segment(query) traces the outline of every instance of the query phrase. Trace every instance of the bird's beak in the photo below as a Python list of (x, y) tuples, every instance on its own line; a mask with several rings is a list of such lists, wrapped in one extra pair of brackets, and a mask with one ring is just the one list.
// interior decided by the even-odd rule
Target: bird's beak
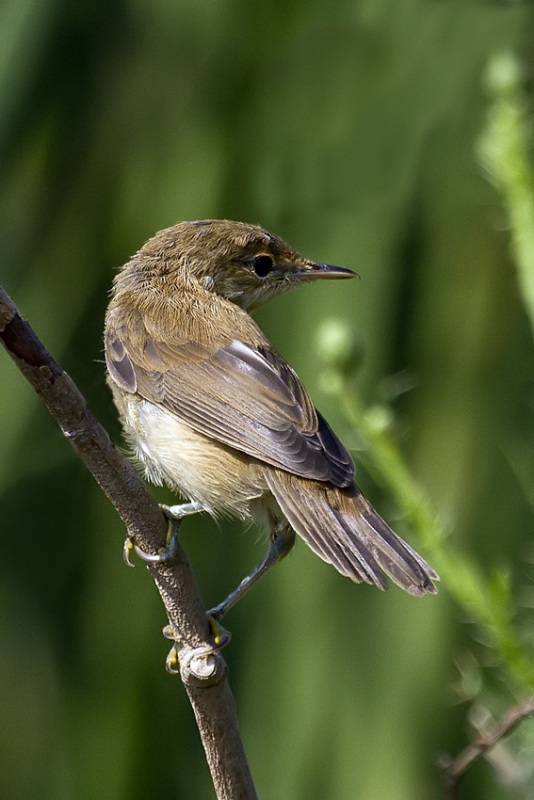
[(313, 281), (317, 279), (356, 278), (360, 277), (357, 273), (349, 269), (337, 266), (327, 264), (312, 262), (307, 262), (294, 273), (296, 277), (303, 281)]

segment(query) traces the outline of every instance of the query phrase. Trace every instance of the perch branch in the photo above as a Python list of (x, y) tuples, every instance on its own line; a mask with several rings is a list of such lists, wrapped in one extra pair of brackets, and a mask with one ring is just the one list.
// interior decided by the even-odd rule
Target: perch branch
[[(84, 398), (74, 383), (53, 358), (0, 286), (0, 340), (15, 363), (43, 400), (64, 434), (114, 506), (126, 525), (128, 536), (147, 553), (157, 554), (164, 544), (167, 523), (156, 501), (136, 472), (132, 464), (126, 460), (89, 409)], [(226, 677), (226, 665), (220, 653), (198, 656), (213, 647), (202, 601), (191, 569), (183, 550), (179, 547), (173, 563), (149, 564), (148, 568), (160, 593), (176, 643), (181, 677), (193, 708), (217, 796), (221, 800), (254, 800), (256, 794), (238, 727), (235, 705)]]

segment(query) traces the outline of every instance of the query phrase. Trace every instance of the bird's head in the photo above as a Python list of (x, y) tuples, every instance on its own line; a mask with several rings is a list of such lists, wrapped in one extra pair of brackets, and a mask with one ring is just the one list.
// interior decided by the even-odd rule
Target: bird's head
[(136, 274), (140, 280), (154, 278), (176, 282), (177, 287), (197, 284), (247, 310), (257, 307), (265, 301), (294, 287), (317, 279), (352, 278), (358, 276), (349, 269), (310, 261), (292, 249), (287, 243), (256, 225), (225, 220), (204, 220), (181, 223), (159, 232), (146, 243), (127, 266), (130, 278)]

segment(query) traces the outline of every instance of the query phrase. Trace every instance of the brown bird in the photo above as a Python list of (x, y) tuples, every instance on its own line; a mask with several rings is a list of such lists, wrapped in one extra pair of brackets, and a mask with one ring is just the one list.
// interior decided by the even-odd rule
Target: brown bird
[(190, 501), (165, 510), (175, 520), (199, 510), (269, 523), (271, 544), (264, 559), (225, 600), (209, 613), (219, 620), (241, 595), (291, 549), (298, 533), (316, 554), (352, 580), (387, 588), (384, 573), (407, 592), (417, 595), (435, 592), (436, 572), (406, 543), (396, 535), (372, 507), (354, 482), (354, 465), (350, 455), (313, 404), (297, 374), (276, 351), (247, 312), (263, 302), (298, 285), (319, 279), (355, 277), (349, 269), (308, 261), (279, 238), (254, 225), (222, 220), (183, 222), (154, 235), (117, 274), (106, 318), (105, 351), (110, 384), (128, 440), (151, 482), (165, 484)]

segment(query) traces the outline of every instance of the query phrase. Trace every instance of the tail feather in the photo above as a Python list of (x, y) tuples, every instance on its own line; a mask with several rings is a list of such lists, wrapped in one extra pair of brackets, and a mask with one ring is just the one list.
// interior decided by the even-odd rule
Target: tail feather
[[(386, 582), (374, 560), (366, 554), (360, 557), (356, 549), (349, 553), (335, 536), (325, 536), (320, 527), (309, 523), (309, 509), (298, 503), (292, 503), (290, 510), (283, 507), (284, 512), (294, 530), (302, 536), (313, 551), (321, 558), (335, 567), (339, 573), (357, 582), (363, 581), (376, 584), (385, 590)], [(325, 511), (330, 514), (329, 527), (335, 530), (339, 524), (333, 515), (332, 510), (326, 507)]]
[(407, 592), (418, 595), (436, 592), (433, 581), (439, 579), (435, 572), (418, 553), (399, 537), (391, 529), (374, 510), (356, 485), (343, 489), (317, 481), (306, 480), (283, 471), (268, 469), (265, 474), (269, 487), (284, 514), (293, 528), (319, 557), (356, 582), (364, 582), (375, 585), (382, 589), (388, 588), (383, 572)]

